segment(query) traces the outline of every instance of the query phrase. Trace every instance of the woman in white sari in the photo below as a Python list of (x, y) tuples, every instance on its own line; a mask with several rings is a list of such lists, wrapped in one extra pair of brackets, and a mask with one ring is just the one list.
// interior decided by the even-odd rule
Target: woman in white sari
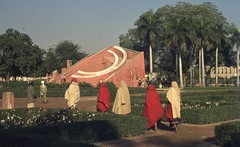
[(122, 79), (119, 84), (119, 87), (117, 91), (113, 106), (112, 111), (113, 112), (117, 114), (127, 114), (131, 112), (131, 109), (130, 96), (128, 88), (126, 84)]
[(176, 81), (172, 81), (171, 84), (171, 86), (168, 91), (166, 95), (166, 96), (168, 100), (167, 108), (166, 110), (165, 117), (167, 118), (170, 123), (170, 127), (174, 126), (176, 133), (177, 131), (177, 125), (181, 123), (181, 117), (180, 110), (181, 112), (180, 105), (180, 100), (181, 102), (180, 95), (180, 90)]
[(77, 109), (76, 104), (80, 99), (80, 88), (77, 82), (77, 79), (75, 78), (74, 77), (71, 81), (71, 83), (69, 87), (65, 92), (65, 100), (66, 98), (68, 102), (67, 103), (69, 108), (72, 109)]

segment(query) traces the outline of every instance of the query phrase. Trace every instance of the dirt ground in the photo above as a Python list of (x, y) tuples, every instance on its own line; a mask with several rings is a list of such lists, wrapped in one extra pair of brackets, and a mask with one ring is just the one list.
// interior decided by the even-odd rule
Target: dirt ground
[[(38, 97), (35, 101), (35, 107), (48, 108), (67, 108), (67, 100), (62, 97), (58, 97), (60, 98), (47, 98), (48, 103), (44, 104), (45, 103), (38, 103)], [(80, 101), (77, 104), (78, 109), (81, 110), (91, 111), (95, 112), (96, 110), (97, 101), (97, 97), (81, 97)], [(14, 108), (26, 108), (27, 106), (27, 99), (25, 98), (15, 98), (14, 101)], [(0, 99), (0, 109), (2, 109), (2, 99)]]

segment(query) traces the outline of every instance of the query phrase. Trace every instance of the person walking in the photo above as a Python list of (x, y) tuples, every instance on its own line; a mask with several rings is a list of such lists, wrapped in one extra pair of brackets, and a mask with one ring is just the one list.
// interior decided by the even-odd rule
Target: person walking
[(181, 123), (180, 104), (181, 99), (180, 98), (180, 90), (176, 81), (172, 81), (171, 83), (171, 87), (169, 88), (167, 93), (166, 96), (168, 100), (167, 109), (166, 108), (165, 118), (167, 118), (170, 124), (170, 127), (174, 127), (174, 128), (177, 134), (178, 133), (177, 126), (178, 125)]
[(67, 90), (65, 92), (65, 99), (67, 99), (67, 103), (69, 108), (72, 109), (77, 109), (76, 103), (80, 100), (80, 88), (79, 86), (76, 78), (73, 78), (71, 81), (71, 83)]
[(117, 91), (113, 106), (112, 111), (113, 113), (120, 114), (127, 114), (131, 112), (131, 109), (130, 96), (128, 88), (126, 84), (123, 80), (120, 80), (119, 85), (119, 87)]
[(34, 104), (35, 100), (37, 97), (35, 94), (34, 86), (33, 88), (34, 82), (33, 81), (29, 81), (27, 88), (27, 108), (34, 108)]
[[(40, 90), (40, 94), (39, 103), (45, 103), (46, 105), (47, 101), (46, 98), (47, 90), (47, 86), (45, 85), (43, 80), (41, 81)], [(43, 97), (43, 102), (42, 100)]]
[(161, 106), (160, 97), (159, 95), (152, 84), (149, 84), (147, 88), (146, 99), (144, 107), (144, 111), (143, 115), (148, 119), (148, 124), (147, 126), (148, 130), (152, 130), (151, 129), (155, 131), (157, 130), (157, 122), (159, 122), (162, 118), (164, 110), (162, 104)]
[(100, 88), (99, 90), (97, 103), (98, 105), (98, 111), (103, 112), (105, 112), (109, 110), (110, 106), (110, 93), (104, 82), (101, 82), (100, 84)]

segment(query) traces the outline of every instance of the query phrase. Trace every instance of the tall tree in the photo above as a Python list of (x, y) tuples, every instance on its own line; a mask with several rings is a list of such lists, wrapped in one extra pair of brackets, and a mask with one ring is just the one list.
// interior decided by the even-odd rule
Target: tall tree
[(170, 49), (172, 46), (176, 51), (176, 60), (178, 57), (178, 65), (176, 69), (177, 72), (179, 68), (179, 71), (180, 87), (183, 88), (183, 73), (182, 68), (183, 70), (182, 63), (182, 52), (186, 52), (187, 48), (187, 42), (190, 40), (191, 36), (191, 29), (189, 23), (190, 25), (191, 18), (187, 16), (191, 14), (188, 10), (193, 6), (191, 5), (192, 4), (179, 2), (175, 7), (171, 7), (167, 6), (168, 7), (166, 15), (164, 19), (165, 19), (164, 24), (165, 32), (164, 37), (165, 35), (165, 42), (166, 48)]
[(178, 65), (176, 70), (177, 72), (179, 68), (180, 82), (180, 87), (183, 88), (182, 73), (182, 66), (181, 53), (183, 49), (184, 51), (186, 46), (185, 41), (185, 32), (183, 31), (182, 24), (183, 24), (181, 19), (172, 19), (172, 22), (170, 22), (168, 28), (166, 29), (167, 31), (166, 42), (167, 46), (166, 47), (170, 49), (171, 46), (175, 48), (176, 54), (176, 59), (178, 59)]
[(159, 20), (155, 18), (155, 15), (152, 9), (142, 14), (139, 18), (135, 23), (134, 25), (137, 26), (137, 33), (141, 43), (148, 46), (149, 48), (149, 55), (150, 75), (149, 79), (151, 82), (152, 78), (153, 67), (152, 62), (152, 46), (154, 46), (154, 41), (157, 35), (158, 35), (159, 29), (159, 24), (160, 24)]
[(53, 48), (52, 48), (48, 49), (48, 50), (45, 57), (44, 58), (43, 62), (42, 67), (41, 67), (44, 72), (44, 73), (51, 74), (52, 71), (56, 70), (60, 70), (61, 67), (60, 66), (58, 63), (58, 58)]
[(136, 29), (129, 29), (127, 33), (126, 34), (126, 35), (121, 34), (119, 37), (120, 42), (119, 44), (120, 46), (125, 48), (138, 50), (140, 49), (135, 47), (138, 43), (137, 35), (136, 33)]
[(48, 51), (44, 60), (44, 66), (47, 71), (45, 72), (49, 73), (53, 72), (51, 71), (57, 70), (60, 72), (61, 72), (61, 68), (65, 68), (66, 66), (66, 62), (67, 60), (71, 60), (72, 62), (72, 64), (74, 64), (80, 60), (87, 56), (87, 55), (85, 52), (81, 51), (81, 49), (79, 45), (69, 41), (61, 41), (56, 45), (48, 50)]
[[(211, 43), (211, 40), (214, 40), (214, 34), (218, 34), (215, 32), (214, 31), (214, 26), (215, 28), (217, 24), (225, 23), (226, 22), (226, 18), (223, 17), (221, 12), (218, 11), (216, 7), (216, 6), (209, 2), (201, 4), (195, 6), (195, 15), (198, 21), (198, 24), (196, 20), (196, 34), (198, 39), (198, 43), (195, 45), (199, 47), (199, 48), (201, 56), (201, 60), (199, 57), (199, 65), (201, 61), (202, 86), (205, 87), (205, 74), (204, 51), (208, 51), (209, 49), (213, 49), (213, 46), (217, 46), (215, 44)], [(201, 81), (200, 78), (199, 81)]]
[[(190, 70), (190, 76), (192, 72), (192, 67), (194, 67), (198, 64), (200, 69), (199, 72), (200, 77), (199, 80), (201, 84), (202, 79), (205, 87), (205, 62), (208, 60), (213, 58), (213, 51), (215, 52), (218, 45), (219, 52), (219, 62), (228, 60), (223, 53), (229, 51), (225, 49), (221, 49), (224, 42), (223, 39), (221, 39), (221, 46), (216, 44), (216, 36), (220, 37), (215, 30), (217, 24), (222, 24), (226, 27), (223, 28), (224, 32), (228, 26), (226, 19), (222, 16), (221, 12), (218, 11), (215, 6), (210, 3), (205, 3), (196, 5), (192, 5), (189, 3), (182, 2), (178, 2), (175, 6), (167, 5), (158, 9), (155, 13), (156, 14), (150, 13), (153, 19), (158, 19), (151, 22), (157, 22), (155, 29), (156, 34), (150, 44), (153, 49), (153, 58), (155, 58), (153, 61), (154, 64), (159, 66), (162, 71), (164, 70), (168, 72), (167, 74), (172, 76), (174, 73), (178, 79), (178, 73), (181, 80)], [(149, 57), (149, 43), (146, 38), (149, 33), (142, 33), (147, 30), (148, 29), (143, 29), (144, 31), (139, 31), (141, 30), (139, 26), (140, 18), (144, 16), (149, 13), (149, 11), (142, 14), (136, 22), (137, 28), (130, 31), (127, 33), (131, 33), (125, 36), (121, 36), (121, 43), (130, 45), (136, 50), (140, 51), (144, 51), (145, 55)], [(229, 35), (224, 34), (220, 38), (223, 38)], [(180, 80), (180, 87), (181, 86), (184, 81)], [(146, 28), (151, 25), (142, 25)], [(233, 55), (231, 51), (227, 55)], [(144, 37), (140, 33), (146, 34)], [(197, 64), (192, 66), (192, 63)], [(180, 66), (182, 62), (182, 69)], [(216, 63), (213, 60), (212, 63)], [(132, 44), (129, 42), (131, 40)]]
[(39, 69), (42, 63), (42, 56), (44, 52), (44, 50), (40, 49), (38, 46), (34, 45), (31, 38), (26, 34), (21, 33), (16, 30), (10, 29), (8, 29), (4, 34), (0, 35), (0, 57), (1, 61), (0, 70), (1, 76), (5, 78), (7, 80), (9, 80), (10, 76), (16, 77), (19, 76), (36, 76), (37, 73), (35, 71)]
[(239, 64), (240, 60), (239, 62), (240, 48), (240, 30), (237, 30), (236, 28), (234, 29), (233, 29), (231, 38), (230, 39), (233, 45), (236, 45), (237, 51), (237, 65), (236, 63), (237, 69), (237, 84), (238, 88), (240, 83), (239, 82), (239, 68), (240, 64), (239, 66), (240, 62)]
[(216, 25), (212, 30), (214, 31), (211, 33), (215, 34), (213, 36), (213, 43), (215, 44), (216, 48), (215, 64), (215, 76), (216, 74), (215, 79), (215, 84), (218, 85), (218, 59), (219, 49), (223, 50), (224, 46), (225, 43), (228, 42), (228, 38), (226, 37), (230, 34), (227, 31), (227, 29), (225, 25), (226, 24), (220, 23), (222, 24), (216, 24)]

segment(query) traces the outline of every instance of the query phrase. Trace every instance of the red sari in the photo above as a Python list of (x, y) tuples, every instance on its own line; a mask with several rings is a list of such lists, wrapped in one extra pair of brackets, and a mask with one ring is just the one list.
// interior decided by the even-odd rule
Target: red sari
[(168, 102), (165, 115), (165, 118), (168, 119), (169, 122), (172, 122), (173, 121), (172, 108), (171, 104), (172, 103)]
[(149, 84), (147, 88), (146, 99), (146, 100), (144, 108), (144, 113), (143, 115), (148, 118), (148, 123), (147, 128), (150, 128), (155, 125), (156, 122), (161, 119), (163, 115), (163, 111), (164, 111), (162, 106), (160, 102), (160, 97), (156, 90), (155, 90), (153, 85), (151, 84)]
[(100, 85), (100, 87), (98, 97), (98, 102), (97, 100), (98, 105), (98, 109), (100, 112), (104, 112), (108, 110), (110, 107), (110, 93), (107, 87), (106, 87), (104, 82), (103, 81)]

